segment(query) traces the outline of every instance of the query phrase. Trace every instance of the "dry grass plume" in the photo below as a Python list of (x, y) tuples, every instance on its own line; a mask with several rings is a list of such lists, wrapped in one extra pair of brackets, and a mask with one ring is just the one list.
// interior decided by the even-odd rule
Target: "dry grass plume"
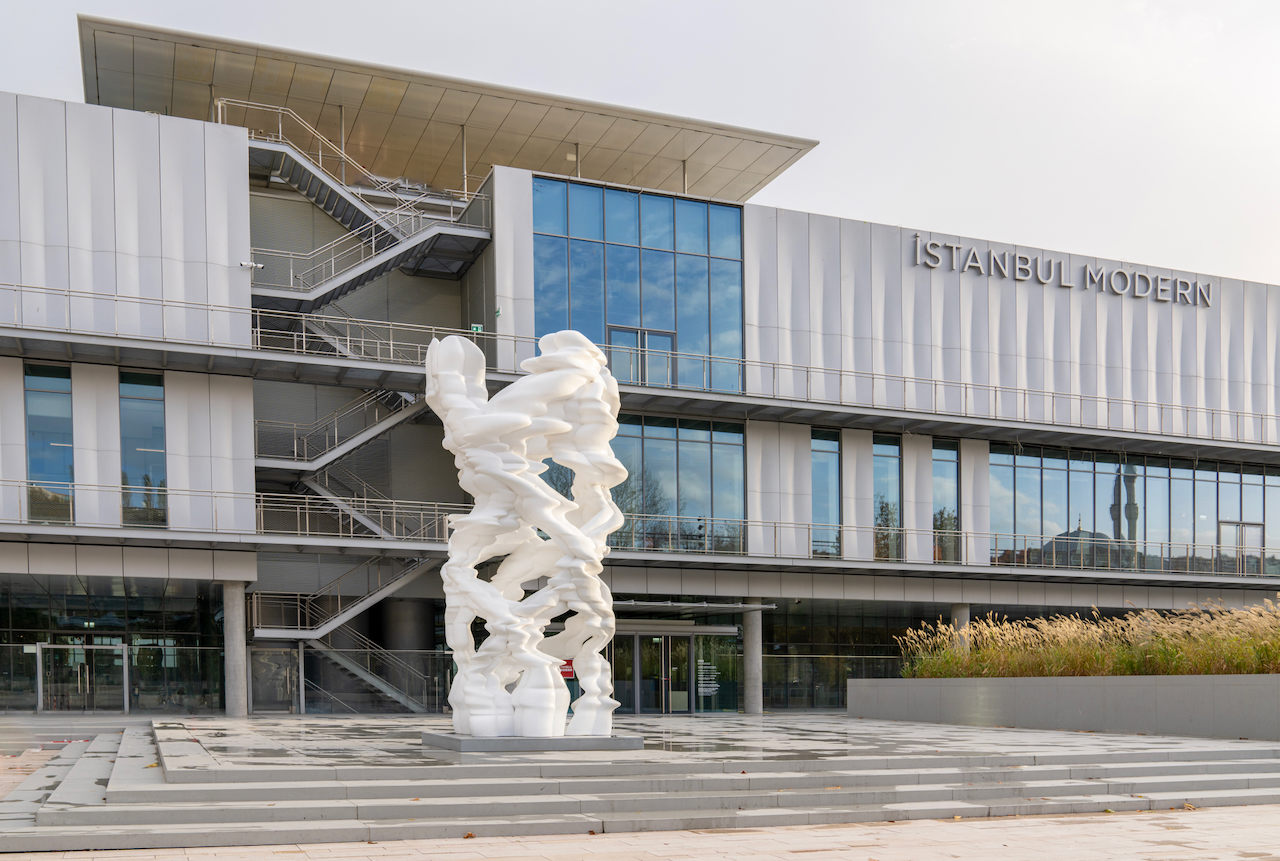
[(1090, 616), (1057, 616), (1013, 622), (991, 614), (959, 630), (945, 622), (926, 623), (895, 638), (903, 655), (903, 677), (911, 678), (1213, 674), (1280, 673), (1280, 606), (1267, 599), (1262, 605), (1239, 610), (1207, 605), (1170, 613), (1144, 609), (1116, 618), (1103, 618), (1095, 608)]

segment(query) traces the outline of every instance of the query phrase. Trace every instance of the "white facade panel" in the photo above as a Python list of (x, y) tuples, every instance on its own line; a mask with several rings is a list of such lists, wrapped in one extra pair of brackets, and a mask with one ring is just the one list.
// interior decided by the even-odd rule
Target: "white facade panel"
[(22, 359), (15, 357), (0, 357), (0, 402), (9, 406), (0, 411), (0, 520), (12, 522), (22, 520), (25, 512), (25, 490), (21, 484), (27, 477), (23, 366)]
[[(493, 234), (496, 240), (492, 247), (494, 274), (494, 321), (485, 324), (485, 331), (494, 331), (501, 335), (529, 335), (535, 331), (534, 300), (534, 282), (532, 174), (528, 171), (496, 166), (491, 177), (493, 198)], [(504, 339), (499, 342), (498, 367), (514, 369), (524, 359), (535, 353), (531, 344), (523, 343), (511, 344)]]
[[(744, 210), (745, 356), (749, 367), (747, 393), (795, 395), (799, 387), (780, 378), (804, 379), (810, 399), (873, 407), (1149, 433), (1189, 434), (1280, 444), (1273, 412), (1280, 399), (1280, 354), (1267, 340), (1270, 288), (1215, 277), (880, 225), (841, 220), (835, 228), (824, 218), (748, 205)], [(809, 374), (773, 369), (775, 363), (807, 365)], [(839, 305), (831, 300), (838, 265)], [(839, 393), (827, 386), (839, 374)]]
[(74, 518), (77, 525), (98, 526), (117, 526), (121, 524), (121, 465), (119, 391), (119, 371), (115, 366), (83, 364), (71, 365), (72, 417), (75, 481)]

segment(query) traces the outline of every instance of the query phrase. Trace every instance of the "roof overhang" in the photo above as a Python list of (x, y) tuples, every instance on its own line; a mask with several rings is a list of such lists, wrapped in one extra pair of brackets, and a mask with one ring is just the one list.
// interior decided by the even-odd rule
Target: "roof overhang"
[(335, 142), (344, 140), (349, 155), (379, 176), (400, 177), (441, 189), (462, 188), (465, 127), (466, 172), (472, 189), (494, 164), (730, 201), (746, 200), (816, 145), (816, 141), (609, 105), (122, 22), (81, 16), (79, 26), (86, 102), (203, 120), (213, 119), (213, 99), (231, 98), (289, 107)]

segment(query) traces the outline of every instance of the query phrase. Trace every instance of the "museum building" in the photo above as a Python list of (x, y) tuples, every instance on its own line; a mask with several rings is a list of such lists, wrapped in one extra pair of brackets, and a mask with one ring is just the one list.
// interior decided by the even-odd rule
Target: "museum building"
[(1280, 298), (1271, 285), (753, 205), (752, 196), (817, 144), (795, 137), (137, 25), (80, 17), (85, 105), (0, 92), (0, 550), (0, 708), (10, 711), (265, 712), (441, 712), (451, 676), (440, 579), (449, 514), (468, 510), (438, 419), (424, 403), (424, 356), (431, 339), (460, 332), (484, 348), (493, 387), (515, 380), (541, 334), (573, 327), (604, 348), (623, 398), (616, 452), (630, 473), (614, 495), (627, 517), (605, 562), (619, 623), (609, 654), (621, 714), (842, 707), (847, 677), (896, 674), (895, 634), (922, 620), (1177, 608), (1198, 602), (1258, 604), (1280, 588)]

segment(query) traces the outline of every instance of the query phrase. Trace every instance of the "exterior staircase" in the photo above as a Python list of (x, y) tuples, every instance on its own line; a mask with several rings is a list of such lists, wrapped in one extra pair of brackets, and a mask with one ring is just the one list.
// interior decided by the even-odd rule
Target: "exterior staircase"
[(913, 746), (873, 744), (824, 752), (774, 752), (768, 741), (789, 741), (783, 722), (803, 725), (803, 716), (778, 717), (759, 730), (763, 748), (757, 753), (708, 743), (733, 728), (734, 718), (699, 717), (702, 748), (665, 750), (671, 732), (651, 723), (620, 721), (622, 731), (647, 732), (665, 743), (624, 754), (579, 754), (553, 758), (498, 754), (456, 763), (426, 759), (416, 740), (419, 730), (445, 728), (417, 715), (380, 717), (376, 727), (327, 719), (321, 724), (288, 722), (291, 738), (304, 728), (314, 751), (318, 742), (365, 741), (378, 756), (362, 758), (343, 745), (341, 758), (298, 757), (282, 751), (266, 762), (209, 755), (200, 742), (203, 735), (219, 745), (280, 740), (234, 723), (163, 721), (70, 744), (0, 803), (0, 844), (8, 852), (239, 846), (550, 834), (600, 833), (969, 818), (1096, 812), (1191, 810), (1202, 807), (1280, 803), (1280, 750), (1275, 743), (1234, 741), (1046, 734), (1035, 748), (1018, 741), (1011, 750), (935, 748), (928, 740), (939, 728), (908, 724), (920, 742)]
[(301, 473), (312, 473), (326, 468), (382, 435), (393, 427), (426, 411), (425, 397), (419, 394), (371, 390), (314, 422), (304, 425), (288, 422), (261, 420), (256, 422), (257, 444), (256, 466), (260, 468), (289, 470)]
[(460, 200), (429, 191), (406, 195), (400, 182), (377, 177), (348, 156), (344, 148), (329, 141), (313, 126), (289, 108), (223, 98), (216, 102), (217, 121), (245, 126), (249, 131), (249, 175), (278, 180), (299, 192), (346, 228), (349, 233), (307, 254), (254, 248), (255, 270), (251, 293), (255, 308), (310, 312), (397, 268), (408, 274), (459, 280), (491, 239), (489, 204), (483, 197), (463, 193)]

